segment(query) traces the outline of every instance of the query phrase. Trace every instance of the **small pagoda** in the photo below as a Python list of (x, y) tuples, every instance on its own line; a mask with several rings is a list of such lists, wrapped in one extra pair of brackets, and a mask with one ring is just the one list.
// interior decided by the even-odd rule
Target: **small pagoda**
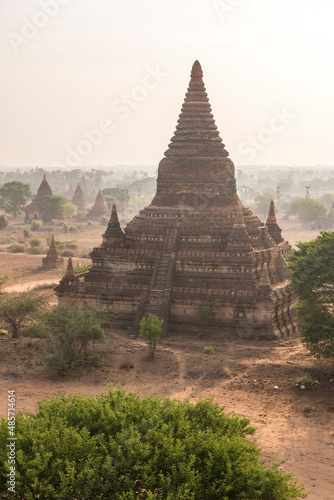
[(87, 211), (87, 204), (82, 190), (79, 181), (78, 183), (72, 199), (72, 203), (77, 206), (77, 210), (82, 213)]
[(107, 207), (104, 199), (100, 189), (99, 189), (98, 193), (96, 197), (95, 202), (93, 206), (88, 212), (86, 216), (89, 219), (96, 220), (94, 219), (99, 219), (101, 216), (109, 214), (109, 211)]
[[(119, 223), (115, 205), (101, 244), (91, 252), (92, 268), (69, 284), (65, 277), (55, 290), (60, 305), (101, 308), (112, 306), (117, 314), (118, 321), (132, 327), (134, 333), (138, 333), (140, 319), (153, 314), (163, 318), (164, 333), (175, 332), (184, 335), (188, 332), (214, 332), (223, 338), (260, 338), (268, 336), (288, 336), (295, 331), (293, 316), (293, 298), (286, 281), (289, 275), (285, 257), (292, 247), (284, 240), (276, 218), (273, 201), (265, 224), (248, 208), (244, 206), (237, 195), (234, 165), (217, 130), (204, 84), (201, 65), (197, 60), (192, 67), (191, 78), (173, 138), (159, 165), (156, 194), (150, 205), (143, 209), (122, 229)], [(209, 310), (211, 319), (205, 320), (198, 312), (204, 308)]]
[(60, 256), (54, 240), (54, 235), (52, 235), (51, 243), (50, 244), (49, 249), (45, 258), (42, 259), (42, 267), (47, 268), (56, 268), (61, 267), (64, 263), (64, 258)]
[(37, 194), (33, 199), (31, 203), (26, 207), (25, 214), (25, 223), (29, 223), (35, 219), (41, 219), (43, 216), (42, 203), (46, 196), (52, 196), (53, 194), (52, 190), (46, 178), (46, 176), (44, 173), (43, 179), (38, 189)]

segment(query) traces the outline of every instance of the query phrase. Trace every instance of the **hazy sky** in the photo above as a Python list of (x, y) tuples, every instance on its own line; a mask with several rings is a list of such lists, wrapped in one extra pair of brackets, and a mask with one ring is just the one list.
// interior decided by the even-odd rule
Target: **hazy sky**
[(201, 62), (206, 86), (218, 128), (233, 161), (237, 164), (334, 164), (333, 131), (333, 104), (334, 82), (333, 58), (334, 32), (334, 0), (0, 0), (1, 85), (0, 100), (0, 165), (68, 165), (73, 168), (81, 165), (155, 164), (161, 159), (173, 134), (189, 80), (192, 63), (197, 59)]

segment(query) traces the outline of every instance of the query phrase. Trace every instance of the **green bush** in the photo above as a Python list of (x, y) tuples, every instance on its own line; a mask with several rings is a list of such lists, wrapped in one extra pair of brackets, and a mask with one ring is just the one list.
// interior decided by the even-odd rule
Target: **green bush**
[(30, 238), (30, 242), (29, 240), (31, 246), (34, 247), (38, 247), (40, 245), (41, 241), (42, 240), (38, 237), (34, 237)]
[(25, 245), (21, 243), (14, 243), (9, 247), (9, 251), (13, 253), (24, 253), (26, 248), (25, 249)]
[(102, 215), (99, 220), (100, 225), (101, 225), (105, 226), (108, 222), (109, 221), (108, 217), (107, 217), (104, 215)]
[(41, 250), (37, 247), (30, 247), (29, 249), (29, 253), (35, 255), (37, 255), (41, 253)]
[(59, 375), (63, 375), (67, 372), (73, 371), (88, 363), (96, 362), (96, 356), (92, 356), (89, 350), (90, 345), (95, 341), (105, 341), (106, 337), (104, 332), (100, 325), (110, 314), (109, 310), (96, 311), (98, 310), (83, 309), (64, 307), (55, 307), (54, 309), (45, 313), (42, 322), (47, 332), (50, 339), (47, 349), (44, 355), (44, 362), (48, 368), (54, 371)]
[[(255, 442), (245, 438), (255, 432), (248, 419), (225, 414), (222, 408), (208, 400), (194, 404), (152, 397), (140, 398), (135, 394), (127, 394), (123, 391), (110, 388), (108, 394), (86, 398), (81, 395), (59, 396), (40, 402), (38, 414), (17, 413), (16, 418), (15, 435), (20, 446), (16, 456), (16, 498), (31, 499), (35, 498), (100, 500), (104, 499), (127, 500), (143, 499), (152, 500), (227, 500), (231, 499), (268, 500), (290, 500), (305, 497), (300, 486), (282, 471), (279, 463), (268, 466), (259, 460), (260, 451)], [(11, 444), (7, 419), (2, 419), (0, 426), (0, 493), (7, 495), (9, 466), (7, 445)]]
[(78, 228), (75, 226), (71, 225), (70, 227), (69, 225), (68, 231), (71, 232), (78, 232)]
[(208, 347), (204, 347), (203, 353), (208, 354), (215, 354), (215, 352), (213, 348), (212, 347), (212, 346)]
[(24, 333), (28, 336), (32, 338), (45, 338), (47, 337), (47, 333), (45, 328), (43, 324), (39, 321), (34, 321), (36, 322), (31, 323)]
[(72, 239), (74, 240), (63, 242), (66, 244), (66, 248), (70, 249), (74, 249), (78, 248), (78, 243), (77, 239)]
[(58, 252), (63, 252), (66, 248), (66, 243), (60, 242), (56, 242), (56, 245)]
[(66, 223), (65, 222), (62, 226), (62, 232), (64, 233), (68, 233), (69, 225)]
[(22, 229), (24, 238), (30, 238), (32, 235), (31, 230), (28, 228), (25, 227)]
[(73, 257), (75, 256), (75, 252), (74, 251), (69, 249), (64, 249), (66, 250), (62, 251), (61, 255), (64, 257)]
[(0, 230), (3, 229), (8, 226), (8, 220), (5, 215), (0, 215)]
[(8, 336), (8, 330), (4, 329), (0, 329), (0, 336)]
[(33, 220), (31, 223), (31, 230), (33, 231), (37, 231), (41, 229), (43, 224), (41, 220)]

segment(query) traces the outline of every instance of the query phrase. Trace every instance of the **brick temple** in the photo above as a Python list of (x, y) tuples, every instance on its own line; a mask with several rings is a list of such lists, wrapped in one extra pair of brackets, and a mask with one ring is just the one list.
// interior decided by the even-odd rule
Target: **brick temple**
[(46, 178), (46, 176), (44, 173), (43, 179), (39, 187), (36, 195), (33, 199), (30, 204), (27, 205), (25, 212), (25, 223), (29, 223), (35, 219), (41, 219), (43, 216), (42, 204), (46, 196), (52, 196), (53, 192)]
[[(100, 246), (91, 252), (92, 266), (89, 272), (74, 276), (69, 272), (56, 288), (59, 304), (98, 308), (112, 306), (117, 312), (118, 322), (132, 326), (137, 333), (141, 318), (153, 313), (164, 319), (164, 332), (196, 332), (215, 331), (224, 337), (259, 338), (268, 335), (286, 336), (294, 332), (292, 298), (285, 280), (289, 277), (285, 257), (291, 247), (282, 237), (272, 201), (265, 225), (249, 208), (243, 205), (237, 195), (234, 166), (217, 130), (204, 84), (201, 65), (196, 60), (191, 71), (191, 78), (173, 138), (159, 165), (156, 194), (151, 204), (142, 210), (123, 230), (120, 226), (115, 205)], [(202, 310), (210, 312), (205, 318)]]

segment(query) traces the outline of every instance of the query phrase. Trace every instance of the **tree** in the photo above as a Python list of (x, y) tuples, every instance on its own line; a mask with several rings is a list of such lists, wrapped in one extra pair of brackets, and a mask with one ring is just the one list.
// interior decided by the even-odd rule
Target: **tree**
[(317, 219), (320, 210), (322, 206), (320, 202), (309, 197), (303, 198), (299, 201), (298, 206), (297, 218), (304, 224), (309, 224)]
[(9, 273), (4, 274), (6, 275), (0, 277), (0, 294), (4, 293), (3, 292), (3, 288), (6, 283), (11, 279)]
[(274, 199), (275, 199), (275, 195), (271, 193), (266, 193), (262, 195), (258, 195), (255, 199), (256, 204), (254, 210), (254, 211), (261, 219), (265, 219), (267, 216), (269, 211), (270, 201)]
[(70, 217), (77, 214), (77, 207), (69, 200), (65, 197), (61, 195), (55, 195), (51, 196), (47, 195), (44, 199), (41, 206), (44, 220), (58, 219), (59, 220), (65, 217)]
[[(255, 432), (248, 419), (225, 413), (219, 405), (209, 400), (200, 401), (195, 404), (150, 396), (143, 398), (121, 390), (109, 388), (109, 393), (87, 398), (80, 394), (61, 395), (39, 402), (38, 414), (16, 413), (15, 434), (20, 438), (20, 447), (16, 457), (15, 497), (30, 499), (60, 498), (101, 500), (105, 499), (126, 500), (136, 499), (159, 500), (222, 500), (226, 499), (279, 500), (295, 500), (306, 497), (301, 486), (293, 481), (292, 475), (283, 473), (280, 464), (265, 465), (260, 459), (260, 450), (254, 439), (249, 439)], [(8, 490), (11, 470), (8, 458), (11, 442), (11, 422), (3, 417), (0, 424), (0, 492), (2, 498), (12, 498)]]
[(154, 357), (156, 347), (157, 339), (161, 336), (163, 323), (162, 319), (155, 315), (149, 315), (148, 318), (143, 317), (140, 322), (140, 335), (148, 341), (150, 350), (150, 357)]
[(46, 364), (60, 375), (72, 370), (85, 362), (96, 361), (96, 357), (91, 359), (88, 348), (90, 344), (95, 341), (100, 341), (104, 342), (106, 338), (105, 334), (101, 326), (101, 322), (111, 321), (113, 314), (110, 310), (101, 310), (83, 309), (60, 306), (46, 312), (41, 321), (44, 326), (50, 340), (44, 359)]
[(302, 340), (312, 355), (318, 358), (325, 358), (334, 359), (334, 318), (333, 314), (334, 308), (334, 232), (321, 232), (317, 239), (304, 243), (298, 243), (298, 249), (288, 257), (289, 267), (292, 272), (291, 279), (291, 287), (293, 291), (300, 299), (296, 309), (302, 334)]
[(39, 295), (32, 290), (21, 292), (8, 298), (1, 296), (0, 299), (0, 317), (4, 322), (8, 324), (12, 332), (13, 338), (18, 338), (20, 329), (24, 321), (28, 321), (35, 318), (45, 306), (47, 301), (45, 297)]
[(130, 199), (130, 197), (129, 190), (125, 188), (107, 188), (102, 190), (103, 197), (104, 196), (111, 196), (123, 204), (127, 204)]
[(30, 188), (30, 185), (19, 181), (12, 181), (4, 184), (0, 189), (0, 206), (5, 212), (17, 217), (17, 215), (21, 214), (25, 208), (28, 200), (32, 198), (33, 195)]
[(6, 217), (4, 216), (6, 215), (0, 215), (0, 230), (3, 229), (8, 226), (8, 221)]
[(204, 324), (206, 324), (212, 319), (216, 317), (217, 313), (218, 306), (221, 300), (217, 299), (215, 301), (205, 300), (200, 302), (196, 307), (196, 315), (201, 319)]

